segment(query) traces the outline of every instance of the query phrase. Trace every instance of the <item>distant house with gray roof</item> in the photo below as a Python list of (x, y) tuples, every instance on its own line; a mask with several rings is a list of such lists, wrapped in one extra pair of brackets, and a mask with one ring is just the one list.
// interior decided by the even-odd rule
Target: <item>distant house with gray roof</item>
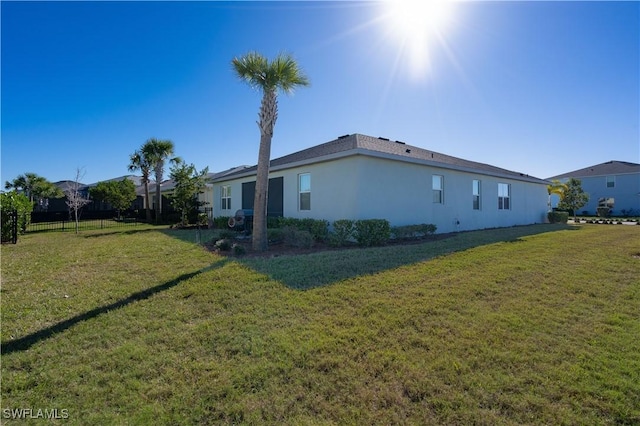
[[(547, 181), (521, 173), (454, 157), (409, 145), (403, 142), (357, 134), (351, 134), (271, 161), (268, 203), (268, 215), (329, 220), (384, 218), (394, 226), (427, 223), (435, 224), (440, 232), (513, 226), (545, 222), (547, 209)], [(238, 209), (252, 209), (257, 168), (244, 166), (212, 178), (213, 216), (233, 216)]]
[[(564, 183), (571, 178), (580, 179), (583, 191), (589, 194), (589, 202), (577, 213), (587, 215), (596, 215), (598, 204), (604, 202), (613, 203), (612, 215), (618, 216), (629, 215), (635, 216), (640, 214), (640, 164), (622, 161), (609, 161), (603, 163), (551, 177), (548, 180), (557, 179)], [(551, 203), (555, 205), (558, 201), (556, 197)]]

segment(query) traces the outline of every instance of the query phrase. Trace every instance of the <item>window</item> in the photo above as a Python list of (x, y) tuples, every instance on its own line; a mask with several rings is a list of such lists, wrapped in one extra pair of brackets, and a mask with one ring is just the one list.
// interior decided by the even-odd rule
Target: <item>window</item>
[(476, 210), (480, 210), (480, 180), (473, 180), (472, 188), (473, 198), (473, 209)]
[(309, 173), (299, 174), (299, 210), (311, 210), (311, 177)]
[(221, 209), (224, 210), (230, 210), (231, 208), (231, 187), (230, 185), (226, 185), (221, 187)]
[(498, 210), (510, 210), (510, 184), (498, 183)]
[(433, 202), (436, 203), (443, 204), (444, 201), (443, 196), (443, 176), (437, 175), (432, 175)]
[(615, 176), (607, 176), (606, 179), (606, 187), (609, 188), (614, 188), (615, 186)]

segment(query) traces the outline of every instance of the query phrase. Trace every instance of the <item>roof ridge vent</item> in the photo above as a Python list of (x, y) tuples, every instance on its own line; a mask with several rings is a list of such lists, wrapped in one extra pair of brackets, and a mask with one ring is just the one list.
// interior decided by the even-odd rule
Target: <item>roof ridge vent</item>
[(398, 140), (394, 141), (399, 144), (405, 145), (405, 142), (403, 142)]
[(390, 141), (390, 140), (389, 138), (379, 137), (378, 138), (378, 139), (386, 141)]
[(350, 134), (344, 134), (346, 135), (339, 136), (338, 139), (342, 139), (346, 138), (350, 136)]

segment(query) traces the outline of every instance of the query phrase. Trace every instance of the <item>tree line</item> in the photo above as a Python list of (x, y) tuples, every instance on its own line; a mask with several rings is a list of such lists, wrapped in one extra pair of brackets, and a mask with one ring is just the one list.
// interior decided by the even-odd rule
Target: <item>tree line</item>
[[(18, 210), (20, 228), (23, 233), (29, 222), (30, 213), (37, 207), (46, 209), (49, 199), (64, 197), (71, 217), (75, 220), (77, 226), (81, 209), (90, 202), (105, 202), (112, 206), (120, 217), (120, 212), (131, 207), (137, 196), (135, 184), (129, 179), (103, 181), (88, 189), (88, 193), (82, 190), (81, 181), (83, 177), (82, 169), (77, 169), (74, 179), (67, 184), (64, 190), (43, 177), (31, 172), (20, 175), (10, 181), (5, 182), (4, 188), (10, 192), (3, 192), (0, 206), (4, 212), (11, 210)], [(151, 172), (154, 173), (156, 188), (155, 207), (157, 223), (161, 219), (162, 207), (161, 184), (163, 180), (166, 162), (171, 164), (169, 176), (174, 182), (173, 194), (170, 196), (172, 205), (180, 214), (182, 224), (186, 225), (189, 212), (204, 204), (197, 199), (198, 194), (203, 192), (206, 183), (208, 167), (198, 172), (193, 164), (187, 164), (179, 157), (173, 157), (174, 145), (172, 141), (150, 138), (140, 148), (130, 155), (128, 169), (132, 172), (139, 170), (142, 174), (142, 182), (145, 187), (145, 205), (147, 221), (151, 222), (149, 190)]]

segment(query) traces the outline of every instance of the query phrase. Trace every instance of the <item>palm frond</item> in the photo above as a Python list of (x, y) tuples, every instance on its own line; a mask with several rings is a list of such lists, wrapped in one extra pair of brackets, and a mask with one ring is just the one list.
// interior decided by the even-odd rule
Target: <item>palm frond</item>
[(282, 53), (276, 56), (271, 62), (265, 57), (259, 53), (255, 52), (249, 52), (243, 56), (234, 58), (232, 62), (233, 67), (237, 76), (251, 86), (251, 87), (265, 91), (275, 91), (279, 90), (286, 94), (292, 93), (297, 86), (307, 86), (310, 84), (307, 77), (300, 68), (295, 60), (290, 54)]

